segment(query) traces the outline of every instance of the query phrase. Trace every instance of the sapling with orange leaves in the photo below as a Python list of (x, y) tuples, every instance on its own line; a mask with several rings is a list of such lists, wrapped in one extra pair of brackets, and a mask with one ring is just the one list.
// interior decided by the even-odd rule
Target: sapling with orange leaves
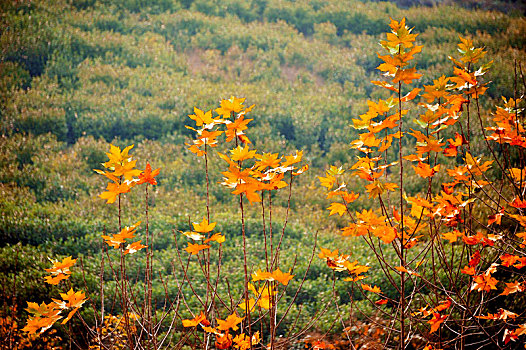
[[(394, 309), (398, 319), (390, 322), (397, 332), (387, 331), (383, 345), (405, 348), (411, 344), (416, 334), (426, 336), (428, 349), (456, 344), (462, 348), (474, 342), (499, 347), (508, 345), (523, 334), (518, 316), (508, 310), (486, 316), (480, 313), (490, 308), (489, 300), (497, 298), (499, 289), (504, 287), (501, 296), (523, 291), (524, 272), (520, 271), (524, 253), (517, 250), (521, 244), (500, 228), (503, 216), (517, 221), (519, 225), (526, 226), (522, 216), (524, 179), (521, 168), (508, 169), (501, 163), (509, 160), (498, 158), (489, 141), (518, 147), (517, 152), (522, 155), (524, 146), (524, 130), (520, 121), (520, 100), (505, 100), (507, 109), (498, 108), (495, 120), (497, 127), (488, 127), (492, 134), (485, 137), (492, 161), (474, 155), (472, 131), (476, 115), (484, 132), (483, 119), (478, 100), (485, 94), (487, 83), (482, 80), (492, 62), (476, 67), (485, 54), (483, 48), (475, 48), (471, 40), (461, 37), (459, 46), (460, 60), (451, 58), (455, 66), (452, 77), (440, 77), (424, 88), (422, 107), (424, 112), (414, 121), (422, 130), (404, 130), (404, 121), (410, 113), (406, 106), (420, 95), (421, 88), (402, 89), (422, 77), (409, 63), (423, 47), (413, 45), (416, 37), (403, 21), (391, 20), (391, 31), (381, 43), (388, 53), (378, 56), (383, 62), (378, 68), (389, 80), (371, 82), (394, 93), (390, 98), (367, 102), (370, 109), (352, 122), (355, 129), (363, 130), (351, 146), (360, 152), (357, 162), (351, 166), (351, 174), (366, 181), (365, 189), (371, 199), (376, 199), (380, 208), (353, 212), (350, 205), (359, 195), (347, 191), (344, 179), (347, 169), (332, 167), (319, 180), (328, 191), (330, 215), (347, 215), (351, 222), (341, 230), (343, 236), (362, 236), (376, 257), (388, 283), (397, 290), (397, 299), (386, 297), (379, 288), (362, 283), (360, 288), (383, 298), (372, 304), (380, 314), (387, 312), (377, 305), (388, 305)], [(424, 192), (410, 197), (406, 192), (405, 179), (411, 171), (424, 182)], [(344, 256), (336, 252), (331, 260), (326, 253), (320, 254), (334, 271), (346, 271)], [(501, 267), (520, 278), (504, 284), (495, 276)], [(489, 327), (481, 319), (504, 320), (502, 314), (513, 320), (513, 324)], [(488, 172), (496, 162), (504, 176), (496, 181), (488, 179)], [(398, 257), (398, 266), (388, 259), (382, 244), (389, 244)], [(453, 181), (441, 183), (442, 192), (435, 193), (437, 174), (451, 177)], [(493, 212), (486, 225), (476, 211), (485, 208)], [(388, 152), (392, 152), (395, 138), (398, 142), (396, 162), (388, 162)], [(399, 180), (394, 182), (392, 167), (398, 165)], [(456, 128), (453, 138), (442, 139)], [(398, 191), (397, 206), (391, 193)], [(484, 334), (485, 339), (477, 340), (477, 333)], [(405, 166), (406, 161), (414, 163), (411, 168)], [(525, 235), (512, 233), (519, 239)], [(414, 143), (414, 154), (409, 146)], [(515, 215), (509, 208), (519, 211)], [(476, 112), (469, 106), (476, 105)]]
[[(297, 164), (301, 162), (303, 153), (298, 151), (288, 156), (280, 156), (276, 153), (260, 153), (254, 148), (246, 132), (252, 119), (246, 117), (254, 106), (244, 107), (244, 99), (233, 97), (220, 101), (220, 107), (206, 112), (196, 108), (190, 117), (195, 123), (196, 127), (186, 126), (196, 132), (197, 138), (187, 145), (189, 150), (197, 156), (205, 159), (206, 186), (207, 186), (206, 215), (200, 223), (193, 223), (193, 230), (181, 233), (190, 240), (185, 250), (198, 258), (207, 282), (207, 294), (203, 304), (204, 311), (194, 312), (195, 318), (183, 320), (185, 327), (196, 329), (201, 328), (206, 333), (202, 344), (207, 344), (207, 334), (215, 334), (217, 348), (225, 349), (231, 346), (242, 349), (251, 348), (260, 342), (260, 335), (266, 330), (262, 327), (266, 323), (268, 327), (269, 348), (275, 348), (276, 328), (282, 322), (288, 311), (278, 320), (277, 315), (277, 305), (294, 274), (290, 270), (286, 273), (280, 269), (280, 251), (289, 212), (287, 207), (285, 222), (281, 233), (277, 236), (272, 229), (272, 192), (289, 187), (289, 206), (293, 179), (307, 170), (308, 166), (298, 168)], [(222, 243), (228, 238), (218, 232), (214, 232), (215, 223), (210, 222), (211, 213), (209, 171), (208, 167), (211, 148), (217, 147), (223, 134), (226, 142), (234, 142), (233, 148), (226, 154), (218, 153), (219, 158), (226, 162), (228, 170), (222, 172), (223, 176), (222, 185), (238, 198), (242, 239), (242, 245), (244, 284), (241, 300), (235, 303), (244, 317), (237, 316), (238, 311), (226, 309), (229, 314), (226, 320), (236, 320), (236, 327), (227, 327), (220, 317), (212, 317), (222, 312), (215, 306), (223, 300), (217, 293), (221, 272)], [(251, 205), (260, 202), (265, 248), (265, 265), (250, 275), (248, 261), (248, 252), (245, 226), (246, 208), (245, 201)], [(214, 241), (219, 244), (218, 251), (219, 260), (213, 283), (210, 271), (210, 252)], [(258, 323), (261, 329), (255, 332), (251, 329)], [(240, 323), (238, 335), (234, 336), (233, 332), (238, 330), (237, 323)], [(208, 315), (213, 315), (209, 322)], [(280, 284), (284, 289), (280, 290)]]
[[(60, 261), (56, 260), (52, 260), (53, 266), (45, 271), (51, 274), (44, 277), (45, 282), (52, 285), (66, 285), (66, 288), (69, 287), (69, 291), (60, 294), (61, 299), (54, 299), (49, 303), (42, 302), (40, 305), (34, 302), (27, 302), (28, 306), (26, 310), (32, 315), (28, 319), (26, 326), (22, 330), (32, 334), (39, 332), (41, 333), (52, 327), (55, 322), (62, 320), (61, 324), (66, 324), (77, 312), (87, 300), (85, 293), (81, 289), (75, 292), (69, 280), (71, 273), (70, 268), (75, 265), (76, 260), (69, 256)], [(66, 317), (60, 314), (66, 310), (70, 310)]]
[[(107, 155), (109, 160), (102, 164), (107, 170), (94, 170), (99, 174), (106, 176), (110, 181), (107, 186), (107, 191), (98, 196), (107, 200), (108, 205), (118, 200), (118, 218), (119, 234), (107, 235), (102, 236), (108, 245), (120, 251), (119, 277), (120, 299), (127, 339), (127, 346), (132, 347), (135, 342), (132, 322), (138, 312), (138, 305), (130, 305), (130, 300), (135, 299), (130, 297), (129, 284), (126, 268), (126, 255), (135, 253), (147, 247), (144, 301), (142, 320), (148, 339), (156, 349), (156, 338), (152, 323), (151, 279), (152, 275), (151, 264), (151, 251), (149, 239), (148, 186), (157, 184), (155, 177), (160, 173), (160, 169), (153, 170), (148, 162), (144, 171), (136, 168), (136, 161), (128, 153), (135, 145), (128, 146), (122, 150), (116, 146), (110, 144), (110, 151)], [(142, 221), (139, 221), (131, 226), (122, 227), (122, 209), (121, 196), (130, 191), (134, 186), (146, 184), (145, 196), (146, 200), (145, 208), (146, 222), (146, 245), (142, 244), (142, 240), (133, 242), (125, 241), (135, 239), (135, 232)], [(130, 308), (135, 310), (130, 312)]]

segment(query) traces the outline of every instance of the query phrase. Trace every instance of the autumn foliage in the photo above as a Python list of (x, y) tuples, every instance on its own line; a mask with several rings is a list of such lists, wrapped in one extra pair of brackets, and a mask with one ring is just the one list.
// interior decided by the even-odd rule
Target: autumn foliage
[[(384, 297), (378, 287), (361, 284), (362, 290), (381, 296), (375, 303), (380, 313), (385, 311), (380, 305), (388, 304), (397, 317), (391, 323), (394, 329), (385, 341), (387, 346), (389, 336), (397, 338), (402, 348), (411, 343), (416, 334), (425, 335), (428, 349), (471, 344), (476, 338), (475, 333), (485, 334), (479, 338), (481, 346), (504, 347), (524, 333), (524, 320), (520, 321), (517, 314), (503, 308), (494, 314), (482, 315), (483, 311), (492, 309), (492, 301), (512, 293), (520, 293), (524, 281), (523, 260), (524, 218), (521, 213), (524, 181), (522, 160), (496, 157), (496, 146), (523, 154), (525, 135), (519, 116), (521, 99), (504, 99), (505, 107), (497, 107), (492, 121), (498, 126), (484, 127), (484, 117), (480, 112), (480, 100), (487, 88), (483, 79), (491, 64), (479, 64), (486, 52), (481, 48), (475, 48), (471, 40), (461, 37), (458, 46), (459, 58), (450, 57), (454, 65), (453, 77), (443, 76), (433, 81), (433, 85), (425, 85), (419, 107), (420, 115), (414, 121), (420, 130), (405, 127), (414, 101), (421, 93), (421, 89), (408, 87), (422, 76), (410, 62), (423, 48), (414, 44), (417, 37), (404, 21), (391, 20), (391, 31), (381, 43), (386, 52), (377, 56), (384, 62), (377, 67), (387, 79), (372, 83), (391, 91), (392, 97), (368, 102), (369, 110), (353, 121), (353, 126), (360, 131), (359, 138), (350, 144), (359, 151), (358, 161), (351, 167), (349, 176), (363, 179), (367, 194), (379, 204), (377, 209), (353, 211), (350, 205), (357, 194), (347, 192), (344, 179), (346, 169), (331, 167), (319, 181), (328, 191), (327, 197), (331, 199), (330, 215), (337, 213), (349, 217), (349, 224), (341, 229), (342, 236), (362, 236), (381, 263), (387, 279), (397, 291), (396, 299)], [(484, 150), (472, 143), (475, 122), (482, 131), (491, 160), (475, 155)], [(423, 180), (428, 191), (411, 196), (404, 187), (408, 177)], [(390, 261), (385, 253), (386, 249), (393, 249), (398, 261)], [(328, 266), (338, 271), (345, 271), (331, 260), (327, 259)], [(445, 157), (455, 157), (452, 168)], [(496, 165), (498, 173), (489, 172)], [(480, 320), (493, 320), (491, 325)], [(502, 221), (503, 217), (508, 217), (507, 225)], [(421, 292), (424, 287), (432, 292)], [(408, 167), (417, 177), (411, 176)]]
[[(356, 161), (349, 167), (332, 165), (318, 179), (329, 203), (327, 215), (339, 220), (339, 234), (346, 239), (363, 239), (380, 267), (385, 283), (381, 287), (367, 280), (371, 268), (340, 246), (314, 248), (318, 258), (325, 262), (334, 280), (342, 278), (352, 290), (360, 293), (373, 311), (366, 322), (355, 316), (361, 312), (358, 304), (354, 315), (340, 315), (336, 322), (343, 327), (342, 339), (320, 336), (315, 339), (304, 336), (313, 323), (280, 339), (277, 332), (282, 322), (290, 318), (294, 324), (302, 313), (290, 314), (305, 278), (281, 262), (281, 252), (295, 180), (309, 169), (301, 150), (285, 155), (258, 151), (251, 141), (249, 131), (254, 105), (245, 106), (245, 99), (233, 96), (220, 102), (216, 109), (206, 111), (195, 107), (188, 127), (194, 138), (185, 145), (201, 162), (206, 179), (206, 203), (197, 221), (189, 220), (187, 229), (173, 232), (179, 255), (173, 268), (182, 271), (176, 300), (167, 296), (162, 311), (152, 296), (153, 253), (149, 219), (149, 192), (162, 172), (147, 163), (143, 171), (137, 168), (137, 162), (130, 153), (134, 145), (121, 149), (111, 144), (103, 170), (94, 170), (108, 181), (99, 197), (115, 207), (116, 230), (100, 234), (114, 278), (119, 315), (104, 315), (104, 295), (97, 301), (69, 281), (77, 260), (70, 257), (53, 262), (44, 281), (64, 291), (47, 303), (27, 302), (28, 321), (23, 330), (30, 334), (43, 333), (56, 323), (67, 324), (88, 301), (103, 308), (94, 311), (97, 324), (85, 324), (90, 334), (88, 342), (92, 348), (122, 347), (155, 349), (163, 347), (170, 332), (177, 333), (175, 347), (242, 349), (284, 348), (298, 342), (312, 349), (350, 348), (363, 345), (366, 337), (378, 347), (439, 349), (472, 347), (511, 348), (526, 341), (526, 317), (524, 307), (513, 302), (516, 295), (523, 299), (526, 288), (526, 210), (524, 162), (526, 135), (521, 98), (504, 98), (490, 118), (480, 111), (488, 83), (484, 78), (492, 63), (483, 63), (485, 50), (474, 46), (471, 40), (460, 36), (457, 57), (451, 57), (453, 76), (442, 76), (422, 88), (413, 87), (422, 77), (413, 61), (424, 48), (416, 44), (418, 37), (403, 19), (390, 21), (390, 30), (380, 44), (384, 51), (378, 54), (382, 79), (371, 83), (383, 89), (386, 97), (366, 103), (369, 110), (351, 120), (358, 137), (349, 142)], [(222, 163), (221, 184), (237, 201), (243, 253), (238, 260), (244, 283), (223, 288), (222, 246), (231, 238), (218, 230), (210, 189), (210, 164), (213, 158)], [(247, 259), (251, 252), (246, 240), (246, 221), (248, 210), (261, 210), (265, 259), (260, 266), (249, 266)], [(144, 184), (144, 217), (124, 223), (122, 199)], [(273, 231), (273, 199), (278, 191), (285, 192), (287, 208), (281, 232)], [(137, 262), (144, 258), (143, 291), (133, 288), (126, 267)], [(188, 274), (190, 264), (197, 265), (205, 283), (199, 284)], [(425, 191), (413, 194), (407, 183), (421, 182)], [(360, 182), (363, 194), (348, 189), (350, 182)], [(366, 197), (372, 206), (358, 209), (357, 200)], [(188, 298), (197, 299), (199, 308), (188, 308)], [(363, 327), (374, 330), (374, 336), (362, 334)], [(311, 316), (313, 320), (319, 320), (324, 310)], [(99, 283), (104, 284), (103, 272)]]

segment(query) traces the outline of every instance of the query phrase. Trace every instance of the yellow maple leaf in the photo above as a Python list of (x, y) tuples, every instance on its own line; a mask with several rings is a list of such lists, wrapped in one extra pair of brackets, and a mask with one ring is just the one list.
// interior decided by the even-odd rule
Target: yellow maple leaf
[(240, 112), (243, 108), (243, 103), (245, 100), (245, 98), (237, 98), (233, 96), (232, 95), (229, 99), (225, 99), (221, 100), (220, 105), (220, 107), (214, 110), (218, 113), (218, 114), (228, 119), (231, 115), (231, 113), (236, 113)]
[[(256, 304), (256, 300), (253, 298), (249, 298), (248, 303), (248, 309), (252, 312), (254, 309)], [(238, 304), (238, 308), (239, 307), (244, 311), (246, 312), (247, 304), (247, 303), (244, 299), (242, 302)]]
[(205, 113), (205, 112), (201, 110), (196, 107), (194, 107), (194, 115), (189, 115), (189, 118), (195, 121), (198, 127), (204, 124), (209, 124), (213, 122), (212, 113), (211, 109)]
[(206, 233), (210, 232), (215, 228), (216, 224), (215, 222), (211, 223), (209, 223), (207, 218), (205, 217), (202, 218), (204, 219), (200, 222), (202, 223), (192, 223), (193, 226), (195, 231), (199, 233)]
[(257, 150), (249, 150), (249, 145), (247, 144), (244, 148), (240, 145), (234, 149), (230, 151), (232, 155), (231, 158), (234, 161), (241, 162), (245, 160), (254, 158), (256, 154)]
[(331, 203), (331, 205), (326, 209), (330, 210), (330, 212), (329, 216), (336, 214), (338, 214), (341, 216), (347, 211), (347, 207), (343, 204), (339, 203)]
[(296, 149), (296, 153), (293, 155), (285, 156), (285, 160), (282, 164), (281, 166), (285, 168), (293, 164), (295, 164), (301, 161), (302, 160), (303, 152), (304, 151), (297, 151)]
[(329, 190), (333, 187), (336, 182), (336, 178), (333, 176), (329, 175), (326, 177), (318, 177), (319, 180), (321, 184), (321, 186), (326, 187), (328, 191)]

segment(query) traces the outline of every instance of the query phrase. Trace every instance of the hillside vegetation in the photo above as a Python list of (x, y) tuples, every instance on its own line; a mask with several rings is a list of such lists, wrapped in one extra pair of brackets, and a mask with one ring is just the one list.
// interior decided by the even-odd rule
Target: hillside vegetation
[[(110, 143), (121, 148), (134, 144), (132, 154), (141, 170), (149, 163), (162, 170), (149, 196), (149, 229), (154, 240), (153, 298), (161, 309), (164, 296), (175, 296), (180, 290), (176, 282), (162, 280), (168, 276), (185, 280), (173, 265), (182, 249), (174, 237), (202, 219), (212, 207), (218, 230), (228, 237), (222, 255), (223, 270), (232, 286), (243, 286), (241, 239), (246, 238), (251, 251), (247, 264), (253, 268), (266, 259), (260, 233), (266, 229), (258, 205), (247, 205), (243, 229), (239, 226), (238, 199), (217, 183), (223, 182), (224, 160), (213, 156), (205, 162), (187, 149), (195, 137), (194, 124), (188, 115), (217, 108), (222, 100), (233, 96), (246, 98), (244, 106), (256, 105), (249, 115), (251, 148), (288, 155), (303, 150), (303, 161), (311, 167), (291, 185), (292, 196), (286, 191), (271, 195), (276, 232), (284, 232), (280, 262), (282, 271), (291, 269), (306, 282), (291, 281), (298, 294), (287, 292), (285, 299), (292, 302), (291, 313), (298, 316), (279, 325), (276, 332), (285, 337), (294, 330), (308, 325), (314, 331), (338, 334), (346, 324), (333, 321), (345, 313), (365, 322), (372, 310), (365, 297), (342, 280), (333, 281), (324, 261), (310, 258), (322, 246), (335, 246), (370, 268), (367, 284), (380, 286), (387, 297), (397, 298), (397, 289), (387, 283), (366, 242), (334, 235), (345, 225), (343, 218), (331, 219), (325, 209), (331, 204), (319, 182), (331, 165), (348, 170), (358, 155), (348, 144), (359, 136), (359, 130), (351, 127), (353, 120), (369, 110), (368, 100), (388, 99), (388, 91), (369, 82), (379, 80), (380, 46), (391, 19), (405, 18), (423, 49), (412, 62), (423, 76), (411, 86), (420, 89), (442, 76), (454, 74), (449, 56), (456, 56), (460, 36), (473, 40), (474, 47), (483, 47), (487, 52), (484, 63), (494, 60), (490, 71), (481, 78), (488, 88), (478, 107), (486, 127), (491, 125), (493, 106), (501, 103), (501, 96), (517, 98), (523, 66), (516, 63), (526, 57), (526, 20), (520, 3), (501, 1), (503, 9), (511, 9), (511, 15), (496, 10), (495, 5), (454, 2), (421, 2), (420, 6), (408, 6), (405, 1), (389, 2), (341, 0), (116, 0), (20, 0), (0, 3), (0, 213), (0, 279), (4, 320), (9, 305), (16, 305), (14, 313), (20, 325), (27, 320), (26, 301), (42, 302), (59, 289), (41, 283), (49, 257), (75, 256), (83, 259), (83, 273), (73, 277), (74, 283), (99, 292), (100, 264), (107, 250), (100, 234), (117, 231), (117, 209), (96, 196), (104, 190), (105, 182), (93, 171), (106, 161)], [(144, 214), (143, 194), (136, 191), (122, 196), (122, 222), (129, 226)], [(407, 168), (405, 194), (438, 193), (446, 176), (438, 174), (439, 183), (424, 183)], [(481, 128), (472, 129), (471, 154), (489, 156)], [(404, 117), (406, 130), (419, 128), (417, 99)], [(375, 201), (363, 195), (348, 205), (351, 210), (372, 209)], [(142, 266), (138, 262), (128, 265), (128, 274), (137, 276), (133, 288), (141, 289)], [(118, 278), (103, 269), (109, 282), (105, 285), (107, 295), (118, 295)], [(333, 297), (340, 308), (330, 308), (311, 326), (311, 317)], [(179, 319), (195, 317), (189, 310), (200, 305), (194, 294)], [(441, 160), (443, 166), (453, 167), (462, 160), (460, 156)], [(71, 329), (61, 325), (55, 339), (66, 339)], [(348, 191), (362, 192), (363, 183), (347, 182)], [(402, 147), (413, 148), (418, 140), (408, 135)], [(200, 274), (199, 264), (188, 265), (187, 275)], [(92, 309), (81, 310), (86, 321), (95, 318)], [(455, 138), (455, 130), (444, 130), (441, 139)], [(212, 152), (228, 153), (229, 145), (221, 144)], [(386, 163), (398, 160), (396, 151), (386, 155)], [(395, 251), (385, 253), (385, 260), (397, 260)], [(354, 312), (350, 298), (358, 302), (362, 312)], [(72, 319), (74, 331), (82, 328), (81, 320)], [(183, 331), (179, 328), (172, 336), (175, 345)], [(501, 152), (518, 163), (519, 155)], [(81, 345), (90, 341), (72, 337)], [(490, 175), (503, 177), (497, 168)]]

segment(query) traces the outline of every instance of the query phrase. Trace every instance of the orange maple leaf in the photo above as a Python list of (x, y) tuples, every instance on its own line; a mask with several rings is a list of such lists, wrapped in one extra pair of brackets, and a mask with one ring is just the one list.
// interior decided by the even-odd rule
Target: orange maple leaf
[(345, 192), (340, 193), (340, 194), (342, 198), (346, 203), (350, 203), (353, 202), (358, 199), (360, 194), (359, 193), (357, 194), (353, 192), (349, 193), (344, 191)]
[(449, 297), (447, 300), (443, 302), (433, 309), (435, 312), (439, 312), (447, 309), (452, 306), (452, 301)]
[(470, 259), (468, 263), (468, 265), (472, 267), (476, 267), (479, 264), (481, 256), (479, 249), (472, 254)]
[(338, 256), (339, 250), (337, 249), (333, 251), (330, 250), (325, 248), (320, 248), (321, 252), (319, 253), (318, 257), (322, 259), (330, 258), (334, 258)]
[(520, 259), (520, 257), (516, 255), (507, 254), (507, 253), (499, 257), (502, 261), (502, 263), (501, 265), (505, 267), (509, 267), (513, 265), (514, 263)]
[(213, 235), (204, 241), (205, 244), (210, 242), (215, 241), (221, 244), (226, 241), (225, 236), (221, 235), (221, 233), (214, 233)]
[(189, 242), (188, 243), (188, 247), (184, 250), (193, 255), (197, 255), (199, 251), (210, 248), (210, 245), (207, 245), (193, 244)]
[(255, 272), (251, 275), (254, 282), (262, 280), (271, 280), (272, 278), (272, 273), (267, 271), (262, 271), (261, 269), (257, 269), (259, 270)]
[(444, 322), (447, 318), (450, 315), (441, 315), (438, 313), (433, 313), (433, 318), (426, 323), (428, 323), (432, 326), (431, 327), (430, 333), (437, 331), (440, 326), (440, 324)]
[(482, 233), (478, 231), (476, 235), (468, 236), (463, 236), (463, 241), (468, 245), (475, 245), (479, 243), (483, 240), (484, 237)]
[(419, 162), (417, 166), (413, 166), (413, 167), (418, 175), (423, 178), (426, 178), (434, 176), (439, 170), (440, 168), (440, 164), (433, 167), (426, 163)]
[(255, 281), (265, 280), (268, 281), (275, 281), (279, 282), (284, 285), (288, 285), (289, 281), (295, 276), (288, 273), (286, 273), (282, 272), (279, 268), (272, 272), (263, 271), (260, 269), (252, 274), (252, 280)]
[(526, 171), (523, 169), (515, 168), (511, 168), (513, 169), (509, 169), (510, 174), (514, 181), (518, 183), (526, 181)]
[(463, 236), (463, 234), (457, 230), (453, 230), (455, 231), (443, 233), (442, 236), (445, 240), (446, 239), (450, 241), (450, 243), (456, 242), (458, 237), (461, 236)]
[(462, 273), (473, 276), (474, 274), (475, 276), (476, 271), (474, 267), (469, 266), (465, 266), (461, 271)]
[[(244, 119), (244, 116), (241, 116), (238, 118), (233, 122), (227, 121), (226, 126), (227, 124), (227, 129), (225, 132), (226, 137), (227, 135), (226, 141), (229, 142), (235, 138), (237, 135), (238, 137), (245, 134), (242, 131), (248, 129), (248, 123), (254, 119)], [(246, 143), (251, 143), (249, 142), (243, 142)]]
[(54, 276), (45, 276), (44, 278), (46, 283), (53, 285), (57, 285), (61, 280), (67, 280), (69, 277), (69, 275), (65, 275), (65, 274), (60, 273)]
[(519, 292), (526, 290), (526, 286), (518, 281), (514, 281), (516, 282), (506, 283), (506, 286), (504, 290), (500, 295), (507, 295)]
[(398, 93), (398, 90), (395, 86), (384, 81), (371, 81), (371, 83), (378, 86), (383, 87), (387, 89), (395, 92)]
[(224, 320), (218, 319), (216, 319), (217, 323), (218, 324), (217, 329), (225, 331), (227, 331), (231, 328), (234, 332), (240, 328), (237, 325), (245, 318), (243, 317), (238, 317), (236, 313), (234, 313), (230, 315)]
[(128, 254), (132, 254), (142, 249), (147, 247), (147, 245), (145, 245), (141, 244), (142, 240), (139, 240), (139, 241), (131, 243), (132, 244), (127, 245), (125, 252), (124, 250), (124, 255)]
[(256, 153), (255, 158), (259, 160), (255, 162), (254, 166), (258, 171), (262, 171), (266, 169), (267, 168), (274, 168), (278, 166), (282, 159), (282, 157), (278, 157), (278, 153), (264, 153), (262, 154), (257, 154)]
[(192, 319), (186, 319), (182, 320), (183, 326), (186, 327), (195, 327), (201, 323), (206, 326), (207, 326), (210, 324), (206, 319), (206, 317), (202, 311), (201, 311), (199, 315), (196, 316)]
[(361, 287), (365, 290), (375, 293), (382, 293), (381, 289), (377, 286), (371, 287), (370, 285), (366, 284), (361, 284)]
[(477, 318), (482, 319), (486, 319), (497, 320), (501, 319), (502, 320), (506, 320), (509, 318), (515, 319), (518, 315), (516, 313), (500, 308), (497, 313), (493, 314), (489, 313), (488, 315), (484, 316), (476, 316)]
[(487, 292), (491, 291), (493, 289), (497, 289), (496, 285), (498, 282), (498, 280), (492, 277), (491, 274), (485, 273), (481, 275), (477, 275), (473, 277), (473, 283), (471, 289), (472, 290), (476, 290), (480, 292), (484, 291)]
[(71, 308), (76, 308), (82, 306), (87, 300), (87, 299), (84, 292), (80, 291), (74, 292), (72, 288), (66, 293), (59, 293), (62, 298), (66, 303), (66, 307)]
[(328, 177), (318, 177), (321, 185), (322, 186), (327, 188), (327, 190), (333, 189), (332, 188), (336, 182), (336, 178), (334, 176), (330, 175), (326, 176)]
[(51, 273), (51, 276), (45, 276), (44, 278), (46, 283), (53, 285), (57, 285), (60, 281), (68, 279), (71, 274), (70, 268), (76, 263), (76, 259), (72, 259), (70, 255), (69, 257), (64, 258), (61, 262), (54, 260), (52, 268), (46, 269), (44, 271)]
[(286, 286), (289, 282), (295, 275), (290, 274), (290, 271), (287, 273), (282, 272), (279, 268), (272, 272), (272, 278), (278, 282)]
[(525, 324), (519, 325), (517, 329), (514, 332), (514, 333), (516, 336), (520, 336), (526, 334), (526, 322)]
[(520, 269), (526, 266), (526, 257), (522, 257), (518, 260), (520, 261), (512, 266), (516, 268), (519, 269)]
[(393, 79), (393, 83), (397, 83), (397, 82), (401, 81), (406, 84), (411, 84), (413, 80), (421, 79), (422, 75), (423, 74), (416, 73), (416, 69), (417, 68), (413, 67), (412, 68), (404, 69), (399, 69), (397, 70)]
[(32, 302), (27, 302), (28, 306), (25, 310), (33, 315), (28, 318), (26, 326), (22, 330), (30, 334), (34, 334), (40, 329), (41, 333), (45, 331), (51, 327), (55, 322), (63, 317), (59, 315), (62, 310), (57, 303), (53, 302), (47, 304), (43, 301), (40, 305), (36, 303)]
[(259, 333), (259, 331), (257, 331), (251, 338), (245, 334), (243, 333), (242, 333), (236, 336), (233, 340), (235, 344), (234, 347), (241, 350), (247, 350), (251, 348), (251, 345), (255, 345), (259, 343), (261, 341)]
[[(195, 154), (199, 157), (201, 157), (206, 154), (206, 152), (200, 149), (198, 144), (195, 144), (191, 145), (187, 143), (184, 144), (190, 147), (188, 148), (191, 152)], [(194, 139), (194, 143), (196, 142)]]
[(404, 272), (418, 277), (421, 276), (417, 273), (402, 266), (398, 266), (396, 267), (395, 268), (395, 269), (401, 272)]
[(57, 305), (58, 305), (62, 308), (72, 308), (68, 315), (60, 324), (66, 324), (80, 308), (87, 300), (83, 291), (74, 292), (72, 288), (66, 293), (60, 293), (63, 301), (57, 300), (58, 299), (53, 299)]
[(217, 349), (227, 349), (231, 347), (232, 345), (232, 337), (229, 333), (228, 331), (223, 334), (218, 334), (216, 337), (215, 345)]
[(107, 185), (106, 191), (100, 194), (99, 197), (107, 200), (106, 204), (111, 204), (115, 202), (119, 194), (121, 194), (129, 192), (131, 188), (128, 184), (124, 183), (120, 184), (118, 183), (112, 182)]
[(502, 208), (499, 212), (493, 215), (488, 216), (488, 226), (494, 223), (498, 225), (502, 225), (501, 224), (502, 217), (504, 213), (504, 208)]
[(526, 200), (522, 200), (517, 197), (510, 203), (509, 202), (510, 206), (511, 206), (518, 209), (522, 209), (526, 208)]
[(400, 45), (405, 48), (409, 48), (413, 47), (413, 43), (415, 40), (418, 34), (410, 34), (412, 29), (408, 28), (405, 24), (405, 17), (399, 22), (391, 18), (390, 26), (392, 30), (392, 33), (386, 33), (387, 39), (386, 41), (381, 41), (381, 45), (388, 49), (390, 48), (395, 49)]
[(286, 168), (287, 167), (293, 164), (295, 164), (301, 162), (303, 154), (303, 151), (297, 151), (296, 149), (296, 153), (292, 155), (286, 156), (285, 155), (285, 160), (282, 164), (281, 166)]
[(110, 236), (102, 235), (103, 240), (104, 238), (106, 243), (116, 249), (118, 249), (122, 243), (125, 243), (125, 239), (132, 239), (136, 236), (134, 236), (136, 228), (140, 225), (141, 221), (138, 221), (138, 222), (131, 226), (127, 226), (123, 228), (120, 232), (120, 233)]
[(466, 71), (462, 69), (455, 67), (454, 70), (454, 74), (458, 76), (452, 78), (451, 76), (450, 81), (456, 84), (454, 88), (459, 89), (464, 89), (473, 86), (477, 85), (477, 81), (474, 76), (474, 73), (469, 73)]
[(375, 198), (379, 196), (385, 192), (386, 190), (390, 191), (394, 191), (399, 186), (394, 183), (384, 183), (380, 181), (376, 180), (373, 183), (366, 185), (366, 189), (369, 194), (369, 198)]
[(407, 102), (414, 99), (418, 94), (421, 90), (422, 89), (416, 88), (412, 90), (407, 94), (405, 95), (401, 98), (401, 102)]
[(504, 333), (503, 340), (505, 344), (508, 344), (510, 340), (511, 341), (515, 341), (519, 338), (518, 337), (515, 332), (510, 330), (511, 329), (506, 328), (504, 331)]
[(157, 182), (155, 178), (160, 172), (160, 168), (156, 169), (153, 172), (149, 163), (147, 163), (145, 170), (139, 174), (139, 181), (136, 183), (139, 185), (144, 183), (148, 183), (152, 185), (157, 185)]

